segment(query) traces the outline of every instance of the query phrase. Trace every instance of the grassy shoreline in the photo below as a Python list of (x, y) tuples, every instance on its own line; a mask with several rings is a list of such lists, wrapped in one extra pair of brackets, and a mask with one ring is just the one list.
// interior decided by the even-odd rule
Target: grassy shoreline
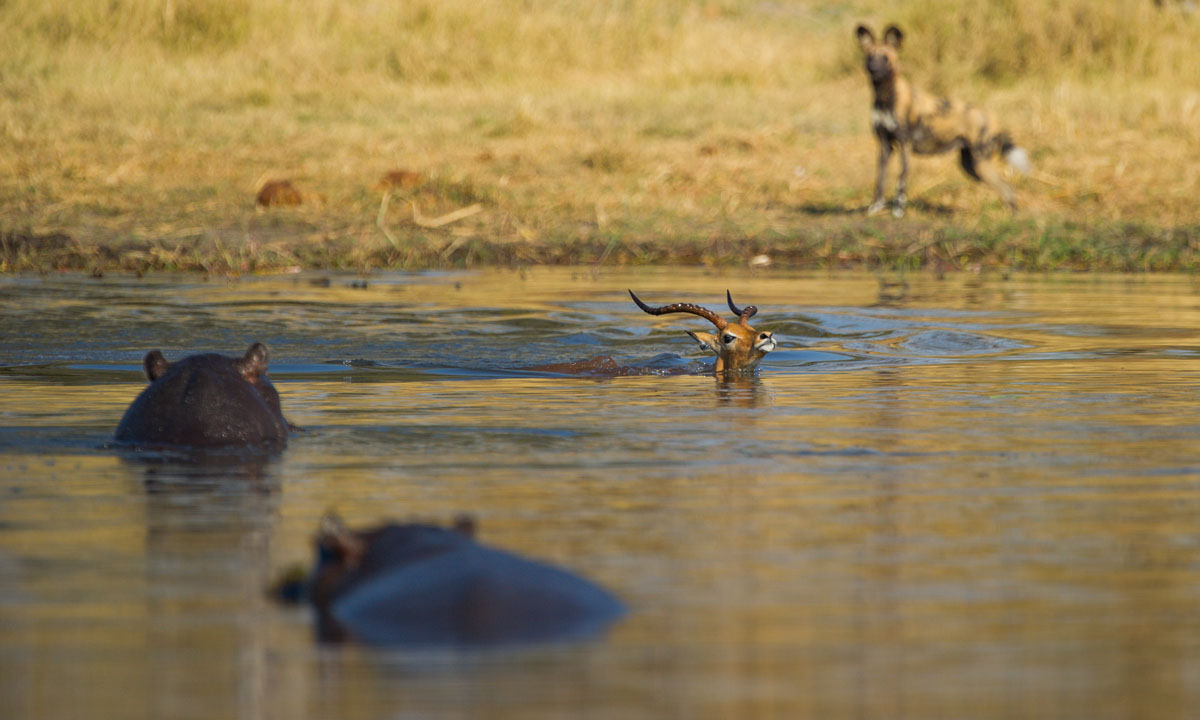
[(673, 239), (581, 238), (543, 242), (498, 242), (479, 237), (416, 240), (398, 246), (385, 242), (362, 243), (351, 237), (229, 245), (211, 237), (117, 242), (80, 242), (64, 234), (37, 236), (0, 232), (0, 272), (86, 272), (95, 275), (110, 273), (192, 272), (224, 276), (318, 270), (369, 271), (383, 269), (430, 269), (538, 265), (699, 265), (735, 267), (932, 269), (938, 272), (995, 268), (1025, 271), (1083, 270), (1109, 272), (1200, 271), (1200, 227), (1170, 228), (1128, 224), (1103, 228), (1037, 227), (1015, 220), (973, 235), (954, 225), (906, 225), (901, 232), (888, 232), (885, 224), (867, 220), (857, 222), (843, 221), (793, 237)]
[[(1143, 0), (984, 3), (985, 11), (946, 0), (778, 5), (736, 0), (706, 4), (621, 2), (586, 6), (553, 0), (346, 5), (332, 0), (113, 0), (107, 13), (86, 0), (0, 3), (0, 36), (13, 50), (0, 58), (0, 272), (201, 272), (227, 274), (330, 268), (361, 270), (545, 263), (699, 263), (734, 266), (767, 257), (781, 267), (842, 266), (1195, 271), (1200, 268), (1200, 95), (1191, 71), (1200, 66), (1199, 18)], [(870, 96), (851, 33), (858, 20), (900, 22), (909, 32), (902, 58), (918, 84), (987, 105), (1030, 151), (1037, 173), (1014, 181), (1023, 209), (1011, 216), (985, 188), (966, 180), (948, 155), (913, 161), (909, 216), (865, 218), (876, 154), (866, 115)], [(254, 192), (268, 178), (290, 179), (301, 192), (301, 205), (255, 209)], [(386, 195), (380, 177), (394, 169), (419, 173), (420, 181)]]

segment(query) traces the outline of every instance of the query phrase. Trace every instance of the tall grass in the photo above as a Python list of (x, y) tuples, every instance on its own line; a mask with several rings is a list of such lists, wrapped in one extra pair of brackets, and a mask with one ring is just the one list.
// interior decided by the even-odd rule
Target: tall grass
[[(567, 0), (417, 0), (413, 2), (346, 2), (342, 0), (61, 0), (50, 4), (39, 0), (9, 0), (0, 6), (6, 36), (53, 47), (76, 44), (188, 54), (240, 53), (246, 61), (246, 71), (288, 71), (314, 63), (335, 75), (372, 74), (402, 82), (425, 84), (471, 84), (568, 77), (575, 73), (623, 73), (656, 70), (675, 72), (678, 58), (721, 29), (721, 12), (681, 0), (584, 2)], [(756, 54), (729, 43), (719, 51), (722, 63)], [(707, 51), (691, 61), (702, 66), (716, 57)]]
[(336, 74), (372, 72), (404, 82), (433, 84), (494, 82), (569, 77), (576, 73), (631, 73), (650, 78), (710, 75), (752, 82), (810, 71), (813, 65), (843, 73), (857, 70), (857, 55), (847, 38), (855, 19), (898, 22), (909, 34), (908, 61), (958, 80), (968, 75), (1003, 82), (1022, 77), (1118, 74), (1140, 77), (1195, 78), (1195, 21), (1147, 0), (895, 0), (879, 3), (764, 3), (757, 0), (720, 0), (703, 4), (685, 0), (418, 0), (405, 2), (322, 0), (10, 0), (0, 3), (1, 34), (21, 46), (38, 45), (53, 48), (85, 43), (109, 50), (137, 48), (183, 54), (238, 53), (251, 71), (319, 64)]
[(970, 76), (1006, 84), (1029, 76), (1045, 78), (1125, 77), (1186, 80), (1200, 70), (1196, 65), (1195, 30), (1199, 27), (1193, 19), (1148, 0), (989, 0), (985, 1), (923, 0), (896, 4), (896, 17), (914, 41), (904, 50), (909, 62), (929, 70), (939, 82), (961, 82)]

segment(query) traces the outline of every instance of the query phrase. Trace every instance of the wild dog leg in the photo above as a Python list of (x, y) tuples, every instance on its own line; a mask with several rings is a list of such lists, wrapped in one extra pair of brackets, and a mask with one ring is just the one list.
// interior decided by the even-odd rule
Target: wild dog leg
[(887, 168), (892, 150), (890, 142), (880, 137), (880, 147), (878, 161), (877, 177), (875, 188), (874, 198), (867, 211), (869, 215), (877, 214), (883, 210), (884, 206), (884, 190)]
[(906, 188), (908, 169), (908, 150), (906, 144), (900, 143), (900, 172), (897, 184), (896, 204), (893, 210), (894, 217), (901, 217), (904, 215), (907, 202)]

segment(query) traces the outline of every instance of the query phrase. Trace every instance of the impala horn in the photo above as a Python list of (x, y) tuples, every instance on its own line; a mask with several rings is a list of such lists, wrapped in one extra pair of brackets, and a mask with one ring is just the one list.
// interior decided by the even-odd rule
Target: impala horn
[[(722, 330), (727, 326), (727, 322), (716, 313), (703, 307), (689, 303), (677, 303), (656, 307), (650, 307), (640, 300), (630, 289), (629, 294), (635, 303), (645, 312), (652, 315), (659, 315), (671, 313), (689, 313), (705, 318), (714, 324), (718, 330)], [(752, 306), (746, 310), (752, 310)]]
[(727, 290), (727, 299), (728, 305), (731, 311), (739, 316), (739, 325), (748, 326), (748, 319), (756, 314), (758, 310), (756, 306), (752, 305), (748, 305), (743, 309), (739, 309), (733, 302), (729, 290)]

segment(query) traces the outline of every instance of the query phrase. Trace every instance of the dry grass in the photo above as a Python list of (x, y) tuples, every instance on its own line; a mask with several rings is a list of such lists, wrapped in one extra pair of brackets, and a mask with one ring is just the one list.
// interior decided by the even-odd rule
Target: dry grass
[[(864, 4), (721, 2), (444, 1), (423, 3), (347, 3), (331, 0), (115, 0), (111, 2), (6, 0), (0, 9), (0, 130), (0, 269), (200, 269), (212, 272), (274, 270), (295, 266), (375, 267), (506, 262), (735, 262), (765, 252), (780, 262), (994, 263), (1035, 267), (1195, 267), (1200, 224), (1200, 87), (1196, 87), (1198, 18), (1147, 0), (962, 3), (940, 0)], [(906, 67), (917, 83), (988, 104), (1030, 151), (1038, 174), (1016, 182), (1025, 209), (1012, 218), (986, 189), (965, 180), (949, 156), (915, 161), (911, 183), (912, 212), (904, 219), (862, 218), (873, 176), (874, 145), (867, 124), (868, 91), (851, 33), (858, 20), (900, 22), (907, 32)], [(255, 209), (255, 192), (270, 177), (290, 179), (306, 200), (300, 205)], [(422, 174), (422, 185), (392, 188), (383, 214), (381, 176), (398, 168)], [(477, 204), (483, 209), (437, 226), (431, 222)]]

